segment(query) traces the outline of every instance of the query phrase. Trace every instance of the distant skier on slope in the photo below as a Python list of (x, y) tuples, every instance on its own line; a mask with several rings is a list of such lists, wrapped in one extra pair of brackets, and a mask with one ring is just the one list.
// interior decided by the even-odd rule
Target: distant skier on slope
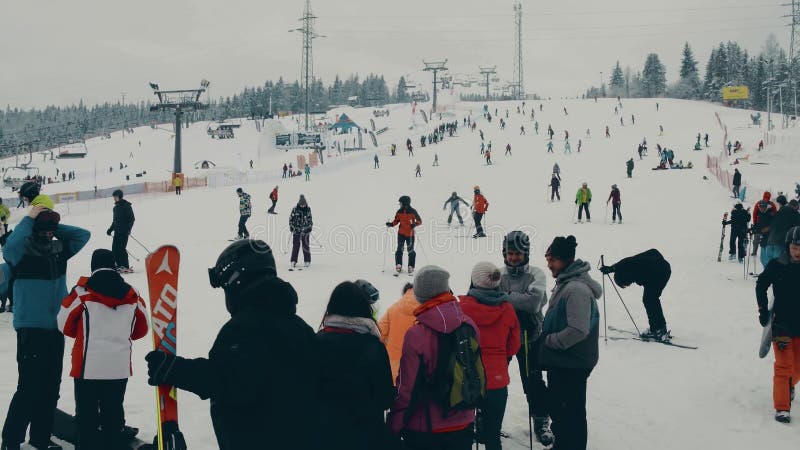
[(453, 214), (457, 214), (456, 215), (459, 221), (459, 224), (463, 226), (463, 219), (460, 213), (460, 204), (462, 203), (471, 209), (471, 205), (462, 198), (454, 191), (448, 199), (444, 203), (443, 210), (446, 210), (447, 206), (450, 205), (450, 212), (447, 221), (448, 226), (450, 226), (452, 219)]
[(561, 182), (556, 173), (553, 173), (551, 179), (549, 186), (551, 187), (550, 200), (552, 202), (556, 196), (560, 202), (560, 186)]
[(486, 237), (482, 224), (482, 219), (489, 207), (489, 203), (485, 197), (481, 193), (480, 187), (476, 185), (474, 188), (474, 197), (472, 206), (473, 212), (473, 217), (475, 224), (476, 232), (473, 238)]
[(622, 224), (621, 203), (621, 195), (619, 190), (616, 184), (611, 185), (611, 191), (609, 196), (607, 200), (607, 205), (610, 201), (612, 205), (612, 223), (615, 223), (617, 215), (619, 216), (619, 223)]
[(415, 228), (423, 223), (421, 218), (415, 209), (411, 205), (411, 197), (404, 195), (399, 198), (400, 207), (396, 212), (394, 220), (390, 222), (386, 222), (386, 227), (393, 227), (399, 224), (397, 239), (397, 248), (395, 253), (396, 273), (402, 272), (402, 258), (404, 245), (408, 254), (408, 273), (413, 274), (415, 265), (416, 253), (414, 249), (415, 239)]
[(587, 222), (591, 222), (589, 208), (592, 198), (592, 194), (586, 182), (582, 182), (582, 186), (576, 193), (575, 204), (578, 205), (578, 222), (582, 223), (582, 213), (585, 209), (587, 220)]

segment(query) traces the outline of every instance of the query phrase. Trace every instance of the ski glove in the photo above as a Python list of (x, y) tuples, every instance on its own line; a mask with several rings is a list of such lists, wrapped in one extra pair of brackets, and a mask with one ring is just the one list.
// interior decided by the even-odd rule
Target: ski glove
[(765, 309), (761, 309), (760, 311), (759, 309), (759, 322), (763, 328), (764, 327), (768, 325), (769, 320), (769, 311)]
[(113, 231), (113, 227), (111, 228), (109, 228), (106, 233), (109, 236), (111, 236)]
[(606, 266), (604, 265), (599, 268), (600, 272), (605, 275), (614, 272), (614, 270), (613, 266)]
[(392, 227), (393, 226), (392, 223), (393, 222), (387, 222), (384, 224), (388, 227)]
[(791, 342), (791, 338), (789, 337), (784, 336), (774, 337), (774, 341), (777, 345), (780, 350), (784, 350), (788, 348), (788, 347)]
[(148, 353), (145, 358), (148, 366), (148, 384), (154, 386), (172, 384), (169, 380), (169, 376), (175, 362), (177, 356), (164, 353), (166, 352), (156, 350)]

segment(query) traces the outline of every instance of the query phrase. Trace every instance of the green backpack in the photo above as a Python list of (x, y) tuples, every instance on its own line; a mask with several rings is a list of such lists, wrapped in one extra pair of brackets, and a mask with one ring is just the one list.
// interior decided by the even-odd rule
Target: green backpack
[(473, 327), (463, 322), (454, 332), (447, 334), (439, 334), (437, 363), (433, 378), (430, 382), (432, 398), (448, 410), (465, 410), (477, 408), (486, 395), (486, 378), (478, 338)]

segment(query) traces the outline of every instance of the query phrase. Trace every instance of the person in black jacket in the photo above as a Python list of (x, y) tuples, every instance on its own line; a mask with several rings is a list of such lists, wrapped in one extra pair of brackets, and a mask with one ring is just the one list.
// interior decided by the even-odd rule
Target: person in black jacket
[(800, 226), (800, 214), (798, 214), (798, 203), (795, 199), (787, 203), (786, 197), (782, 194), (777, 197), (776, 201), (780, 206), (770, 225), (770, 230), (765, 251), (762, 251), (762, 255), (765, 253), (769, 254), (764, 258), (765, 268), (769, 261), (778, 257), (784, 252), (784, 241), (787, 231), (796, 226)]
[(560, 202), (560, 183), (561, 183), (560, 179), (556, 173), (553, 173), (551, 179), (549, 186), (551, 187), (550, 197), (550, 201), (553, 202), (556, 196)]
[(128, 200), (123, 199), (123, 192), (118, 189), (112, 193), (115, 203), (113, 210), (113, 222), (107, 231), (107, 235), (111, 236), (113, 232), (112, 250), (116, 264), (116, 268), (119, 272), (128, 273), (131, 271), (129, 264), (128, 254), (126, 249), (128, 241), (135, 219), (131, 204)]
[[(360, 450), (389, 449), (391, 436), (385, 424), (384, 413), (391, 405), (395, 396), (391, 369), (387, 350), (380, 340), (380, 332), (373, 316), (372, 303), (377, 300), (378, 292), (372, 285), (364, 280), (353, 282), (346, 281), (340, 284), (333, 290), (317, 338), (319, 349), (321, 373), (319, 401), (318, 406), (322, 428), (321, 435), (325, 437), (325, 448), (337, 450)], [(373, 300), (366, 295), (365, 289), (374, 293)]]
[(738, 168), (736, 168), (733, 176), (732, 185), (732, 190), (734, 197), (738, 198), (741, 184), (741, 174), (738, 170)]
[(745, 241), (748, 225), (750, 221), (750, 213), (744, 210), (741, 201), (737, 201), (730, 215), (730, 220), (722, 220), (722, 226), (731, 225), (731, 231), (729, 243), (729, 259), (734, 259), (738, 252), (738, 261), (742, 263), (746, 254)]
[(614, 273), (614, 280), (622, 289), (634, 283), (644, 287), (643, 301), (648, 318), (650, 328), (642, 334), (642, 338), (659, 340), (667, 339), (669, 335), (660, 300), (661, 294), (671, 276), (671, 266), (657, 249), (651, 249), (642, 253), (623, 259), (611, 266), (603, 266), (599, 269), (604, 274)]
[(236, 450), (266, 448), (304, 450), (316, 450), (321, 448), (316, 441), (318, 422), (317, 408), (319, 372), (317, 345), (313, 329), (296, 315), (297, 293), (290, 284), (278, 278), (272, 250), (264, 241), (244, 239), (230, 244), (220, 255), (215, 266), (209, 269), (209, 279), (212, 287), (223, 287), (226, 307), (232, 317), (220, 330), (207, 358), (188, 359), (156, 351), (150, 352), (146, 357), (150, 385), (168, 384), (195, 393), (203, 399), (211, 399), (211, 417), (220, 450)]

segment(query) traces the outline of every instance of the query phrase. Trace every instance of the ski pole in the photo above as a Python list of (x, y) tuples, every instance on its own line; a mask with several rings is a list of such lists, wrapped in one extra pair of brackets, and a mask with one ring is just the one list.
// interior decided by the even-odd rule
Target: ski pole
[(140, 259), (135, 256), (128, 251), (126, 249), (126, 252), (129, 256), (135, 260), (135, 261), (140, 262)]
[[(608, 331), (607, 322), (606, 303), (605, 280), (605, 275), (602, 279), (603, 301), (603, 308), (604, 326), (605, 330), (604, 335), (604, 340), (607, 345), (607, 341), (608, 343), (607, 336), (607, 329)], [(604, 255), (601, 255), (600, 260), (600, 268), (604, 267)]]
[(386, 241), (388, 245), (384, 248), (382, 252), (383, 254), (382, 273), (386, 273), (386, 261), (387, 253), (390, 247), (391, 242), (390, 244), (391, 236), (387, 229), (385, 234), (386, 238), (385, 243)]
[(641, 336), (641, 333), (632, 316), (619, 291), (616, 286), (615, 282), (611, 279), (610, 275), (606, 274), (606, 276), (608, 276), (612, 286), (615, 290), (618, 296), (634, 326), (636, 330), (638, 335)]
[(144, 248), (147, 252), (149, 254), (151, 253), (148, 248), (137, 239), (132, 234), (128, 235), (137, 243)]
[(530, 450), (533, 450), (533, 424), (534, 418), (529, 416), (529, 442)]
[[(608, 216), (608, 201), (605, 206), (605, 210), (604, 223), (607, 224), (608, 224), (608, 220), (607, 222)], [(601, 257), (602, 259), (602, 256)]]
[(576, 202), (573, 209), (572, 218), (572, 222), (574, 223), (578, 220), (576, 219), (577, 207), (578, 207), (577, 202)]

